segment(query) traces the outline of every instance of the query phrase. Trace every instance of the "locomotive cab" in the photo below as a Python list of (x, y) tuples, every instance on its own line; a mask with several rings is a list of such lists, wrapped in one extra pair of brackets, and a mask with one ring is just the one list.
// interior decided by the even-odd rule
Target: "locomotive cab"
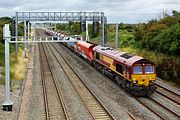
[(132, 65), (131, 74), (131, 79), (135, 85), (136, 84), (142, 86), (149, 86), (154, 83), (156, 79), (155, 68), (155, 64), (152, 62), (148, 60), (144, 59), (141, 60), (136, 62)]

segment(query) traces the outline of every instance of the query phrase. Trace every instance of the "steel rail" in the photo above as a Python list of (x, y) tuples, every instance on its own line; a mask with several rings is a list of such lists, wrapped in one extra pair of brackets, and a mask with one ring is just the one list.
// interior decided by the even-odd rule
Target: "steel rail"
[[(47, 57), (47, 55), (45, 51), (45, 47), (44, 49), (43, 45), (41, 45), (41, 49), (39, 46), (40, 52), (42, 51), (44, 52), (40, 54), (42, 55), (43, 53), (45, 56), (46, 64), (48, 65), (49, 71), (53, 79), (52, 79), (56, 90), (57, 92), (58, 97), (60, 101), (64, 115), (67, 120), (69, 119), (66, 108), (65, 107), (64, 102), (62, 98), (62, 95), (59, 89), (58, 83), (57, 82), (57, 78), (55, 76), (49, 63), (49, 61)], [(44, 80), (44, 76), (43, 77), (43, 81), (42, 79), (43, 83), (43, 90), (45, 94), (44, 93), (45, 97), (44, 95), (45, 101), (44, 100), (45, 104), (45, 109), (46, 115), (46, 119), (50, 119), (50, 115), (49, 111), (48, 107), (49, 108), (48, 102), (49, 102), (47, 98), (47, 91), (46, 84)], [(42, 66), (41, 69), (43, 73), (42, 75), (44, 75), (44, 69), (43, 71)], [(41, 57), (41, 67), (42, 65), (43, 62), (42, 59)]]

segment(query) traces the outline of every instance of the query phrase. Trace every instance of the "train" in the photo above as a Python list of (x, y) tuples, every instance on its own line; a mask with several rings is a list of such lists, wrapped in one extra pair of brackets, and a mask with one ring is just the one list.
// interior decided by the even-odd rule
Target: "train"
[(149, 60), (139, 56), (129, 54), (129, 53), (118, 50), (110, 47), (106, 47), (93, 43), (81, 40), (77, 40), (77, 42), (67, 42), (63, 44), (70, 49), (76, 54), (82, 57), (86, 60), (99, 71), (106, 75), (111, 77), (117, 84), (119, 86), (125, 91), (135, 96), (149, 96), (153, 94), (155, 92), (156, 88), (155, 84), (156, 78), (156, 74), (155, 63)]

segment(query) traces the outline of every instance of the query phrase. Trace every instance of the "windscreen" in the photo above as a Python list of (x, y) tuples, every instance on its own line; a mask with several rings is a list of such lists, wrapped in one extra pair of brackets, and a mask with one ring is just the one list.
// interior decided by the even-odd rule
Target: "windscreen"
[(145, 73), (148, 74), (154, 73), (154, 66), (145, 66)]
[(133, 74), (142, 74), (142, 66), (134, 66), (133, 69)]

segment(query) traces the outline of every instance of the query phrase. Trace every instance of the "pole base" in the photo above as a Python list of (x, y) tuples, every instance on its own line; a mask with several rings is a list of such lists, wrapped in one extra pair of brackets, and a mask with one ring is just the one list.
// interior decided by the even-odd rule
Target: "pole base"
[(12, 105), (3, 105), (3, 110), (6, 111), (12, 111)]

